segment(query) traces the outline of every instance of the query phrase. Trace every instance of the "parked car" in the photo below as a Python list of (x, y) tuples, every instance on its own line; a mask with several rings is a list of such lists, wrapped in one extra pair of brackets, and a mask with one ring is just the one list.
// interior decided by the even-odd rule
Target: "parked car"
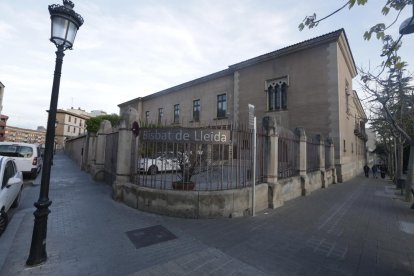
[(26, 175), (28, 175), (32, 178), (36, 178), (41, 170), (42, 166), (42, 156), (40, 146), (34, 144), (24, 143), (4, 142), (0, 142), (0, 156), (5, 156), (12, 157), (16, 164), (19, 171)]
[(8, 157), (0, 156), (0, 178), (1, 182), (0, 199), (0, 235), (3, 233), (7, 226), (8, 222), (8, 217), (7, 213), (10, 207), (18, 207), (20, 200), (22, 191), (23, 183), (23, 177), (22, 172), (18, 171), (16, 164), (12, 158)]
[(141, 172), (146, 172), (149, 174), (153, 175), (158, 173), (159, 172), (169, 171), (180, 170), (179, 161), (177, 157), (172, 153), (161, 153), (151, 157), (145, 157), (140, 159), (138, 163), (138, 171)]

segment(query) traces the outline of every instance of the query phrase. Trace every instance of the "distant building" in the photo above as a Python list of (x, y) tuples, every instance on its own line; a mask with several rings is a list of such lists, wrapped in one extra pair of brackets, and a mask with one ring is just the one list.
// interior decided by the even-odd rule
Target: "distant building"
[(0, 114), (1, 114), (3, 106), (3, 102), (4, 90), (5, 86), (1, 83), (3, 82), (0, 82)]
[(81, 108), (75, 109), (72, 108), (67, 110), (58, 109), (56, 116), (56, 127), (55, 132), (56, 148), (59, 149), (63, 148), (66, 139), (82, 135), (86, 133), (86, 121), (91, 117), (89, 113), (84, 110), (80, 109)]
[(84, 110), (79, 107), (76, 109), (72, 107), (70, 109), (66, 109), (67, 112), (71, 112), (71, 113), (84, 116), (91, 117), (91, 114)]
[(91, 117), (95, 117), (105, 115), (106, 115), (108, 114), (104, 111), (100, 110), (92, 110), (90, 114)]
[(5, 115), (0, 115), (0, 142), (5, 141), (5, 135), (6, 131), (7, 121), (9, 117)]
[(21, 128), (10, 126), (6, 126), (5, 133), (5, 137), (4, 141), (11, 142), (22, 142), (27, 143), (44, 145), (45, 141), (46, 131), (42, 131), (29, 129)]

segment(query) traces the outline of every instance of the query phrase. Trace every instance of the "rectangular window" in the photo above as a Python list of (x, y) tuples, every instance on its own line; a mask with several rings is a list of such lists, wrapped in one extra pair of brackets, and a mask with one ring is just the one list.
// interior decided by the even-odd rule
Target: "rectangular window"
[(345, 103), (346, 113), (349, 114), (350, 114), (350, 103), (349, 98), (350, 96), (349, 85), (348, 81), (344, 81), (346, 82), (345, 87)]
[(146, 111), (145, 114), (145, 123), (148, 124), (150, 112), (148, 111)]
[(70, 132), (70, 126), (68, 126), (67, 131), (68, 132)]
[(76, 125), (77, 121), (77, 118), (74, 118), (74, 122)]
[(201, 110), (200, 101), (199, 99), (193, 101), (193, 121), (198, 122), (199, 122), (200, 118), (200, 114)]
[(68, 122), (71, 122), (71, 116), (69, 116)]
[(158, 124), (161, 125), (163, 118), (164, 113), (163, 108), (159, 108), (158, 111)]
[(343, 151), (346, 152), (346, 142), (347, 141), (343, 140)]
[(175, 123), (179, 123), (179, 121), (180, 117), (179, 119), (180, 111), (179, 104), (175, 104), (177, 105), (174, 105), (174, 115), (173, 122)]
[(224, 118), (226, 117), (227, 109), (227, 101), (226, 94), (222, 94), (217, 96), (217, 118)]

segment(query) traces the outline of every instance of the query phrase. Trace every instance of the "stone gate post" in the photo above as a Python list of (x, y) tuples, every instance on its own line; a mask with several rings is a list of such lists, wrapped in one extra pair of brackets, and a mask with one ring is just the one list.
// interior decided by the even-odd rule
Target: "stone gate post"
[(332, 139), (329, 139), (330, 147), (330, 159), (332, 163), (332, 168), (333, 184), (335, 184), (337, 183), (337, 179), (336, 168), (334, 162), (335, 164), (335, 151), (334, 144)]
[(327, 188), (328, 185), (326, 177), (326, 173), (325, 162), (326, 162), (325, 157), (325, 145), (323, 137), (320, 135), (318, 135), (316, 136), (319, 142), (318, 155), (319, 153), (319, 170), (321, 173), (321, 178), (322, 188)]
[(96, 133), (88, 133), (86, 137), (86, 144), (84, 152), (84, 160), (83, 169), (87, 172), (91, 172), (91, 167), (94, 163), (96, 159), (95, 155), (96, 153), (95, 148), (96, 150)]
[(295, 133), (299, 136), (300, 143), (299, 141), (299, 171), (301, 179), (302, 196), (306, 196), (306, 195), (310, 194), (309, 183), (309, 179), (307, 175), (307, 137), (304, 129), (299, 127), (295, 129)]
[(133, 134), (130, 127), (128, 127), (126, 120), (121, 120), (119, 126), (118, 147), (117, 154), (116, 177), (115, 181), (113, 184), (113, 198), (116, 200), (122, 200), (122, 192), (121, 185), (131, 181), (131, 171), (132, 157), (131, 153), (135, 150), (132, 147)]
[(93, 177), (95, 180), (102, 181), (104, 180), (104, 172), (105, 158), (106, 142), (106, 138), (107, 134), (111, 132), (112, 128), (111, 123), (107, 120), (105, 120), (101, 122), (100, 127), (97, 133), (96, 143), (95, 150), (95, 161), (91, 168)]
[(267, 145), (266, 150), (264, 153), (266, 156), (267, 165), (266, 172), (266, 181), (268, 184), (268, 202), (269, 208), (275, 208), (279, 207), (283, 205), (282, 188), (280, 184), (278, 184), (278, 147), (279, 137), (276, 128), (275, 122), (273, 118), (269, 117), (264, 117), (262, 123), (266, 132), (266, 137)]

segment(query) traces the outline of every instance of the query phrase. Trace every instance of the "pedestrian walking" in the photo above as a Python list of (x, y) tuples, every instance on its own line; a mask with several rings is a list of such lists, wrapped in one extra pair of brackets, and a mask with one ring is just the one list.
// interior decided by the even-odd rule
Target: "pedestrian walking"
[(370, 169), (368, 165), (366, 163), (365, 166), (363, 168), (364, 172), (366, 177), (369, 177), (369, 171)]
[(376, 174), (378, 169), (376, 165), (373, 165), (372, 168), (373, 177), (376, 178), (377, 178), (377, 175)]

